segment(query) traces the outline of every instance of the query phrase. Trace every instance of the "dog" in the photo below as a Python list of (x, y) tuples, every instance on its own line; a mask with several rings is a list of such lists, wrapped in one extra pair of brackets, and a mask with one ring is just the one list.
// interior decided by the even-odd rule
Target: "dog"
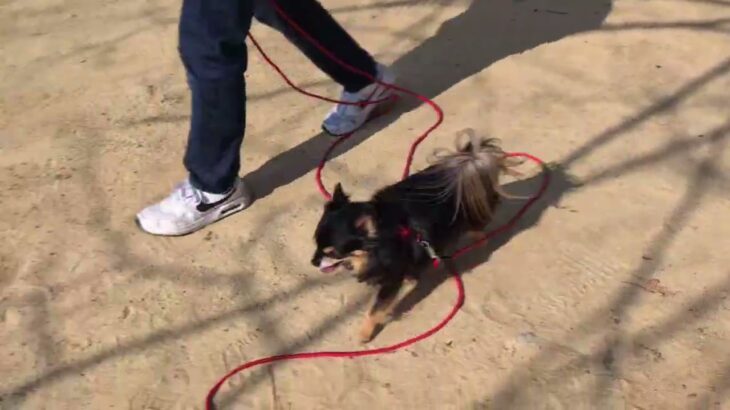
[[(350, 272), (359, 280), (378, 288), (373, 305), (368, 311), (359, 332), (359, 340), (364, 343), (369, 342), (386, 323), (398, 301), (404, 282), (415, 283), (434, 259), (444, 255), (449, 246), (465, 235), (479, 235), (490, 222), (502, 197), (512, 197), (500, 190), (499, 179), (502, 174), (520, 175), (512, 168), (518, 164), (501, 150), (496, 139), (477, 138), (470, 128), (457, 134), (456, 152), (437, 150), (429, 167), (376, 192), (369, 201), (351, 201), (339, 182), (336, 186), (331, 199), (325, 204), (323, 213), (314, 233), (316, 248), (311, 263), (325, 273)], [(464, 143), (462, 135), (470, 137)]]

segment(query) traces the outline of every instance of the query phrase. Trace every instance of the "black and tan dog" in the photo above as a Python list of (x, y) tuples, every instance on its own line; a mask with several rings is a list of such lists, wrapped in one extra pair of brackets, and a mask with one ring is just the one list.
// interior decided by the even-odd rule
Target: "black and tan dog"
[(493, 139), (476, 138), (471, 130), (464, 130), (469, 139), (465, 142), (457, 141), (457, 151), (450, 153), (437, 152), (431, 166), (377, 192), (369, 202), (352, 202), (338, 183), (331, 199), (326, 205), (315, 234), (317, 248), (311, 262), (325, 273), (352, 272), (359, 280), (379, 287), (373, 306), (368, 312), (359, 334), (363, 342), (369, 341), (389, 317), (398, 300), (404, 280), (418, 280), (420, 272), (427, 268), (435, 255), (439, 255), (465, 234), (478, 233), (489, 223), (503, 193), (499, 188), (499, 178), (502, 173), (518, 174), (510, 168), (517, 164), (506, 156)]

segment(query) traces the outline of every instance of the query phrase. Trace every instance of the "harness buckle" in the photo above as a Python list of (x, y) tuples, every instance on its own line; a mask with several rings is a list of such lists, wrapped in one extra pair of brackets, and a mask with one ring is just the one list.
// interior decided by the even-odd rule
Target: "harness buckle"
[(419, 239), (418, 242), (420, 246), (424, 248), (424, 249), (432, 260), (440, 260), (440, 258), (433, 248), (429, 242), (425, 240)]

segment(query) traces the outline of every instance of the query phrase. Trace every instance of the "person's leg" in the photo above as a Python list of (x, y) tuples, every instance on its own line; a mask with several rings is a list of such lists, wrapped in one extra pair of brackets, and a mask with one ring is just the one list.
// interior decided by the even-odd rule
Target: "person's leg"
[[(376, 63), (371, 55), (356, 42), (316, 0), (254, 0), (254, 16), (263, 23), (279, 31), (296, 46), (319, 68), (344, 87), (340, 100), (352, 102), (383, 100), (391, 94), (390, 88), (372, 82), (372, 77), (388, 84), (395, 82), (395, 76), (386, 68)], [(354, 131), (368, 120), (376, 105), (359, 106), (355, 105), (339, 104), (328, 113), (323, 124), (323, 129), (333, 135), (341, 135)], [(368, 74), (367, 76), (355, 72), (330, 58), (297, 30), (278, 12), (274, 2), (279, 6), (284, 13), (319, 44), (343, 62)]]
[(253, 10), (251, 0), (184, 0), (182, 10), (179, 33), (180, 39), (179, 47), (181, 58), (185, 67), (191, 92), (192, 110), (188, 141), (184, 163), (190, 174), (190, 181), (196, 188), (213, 193), (223, 193), (230, 189), (238, 175), (240, 158), (240, 146), (243, 138), (245, 123), (245, 91), (243, 74), (247, 66), (247, 53), (245, 37), (250, 27)]
[(369, 53), (362, 48), (337, 22), (317, 0), (254, 0), (254, 15), (258, 21), (279, 31), (316, 65), (320, 69), (341, 85), (349, 92), (356, 92), (372, 83), (368, 77), (355, 73), (330, 59), (308, 40), (277, 12), (275, 4), (300, 27), (326, 49), (342, 61), (367, 73), (374, 78), (377, 74), (375, 62)]
[(161, 202), (146, 208), (137, 215), (137, 223), (146, 232), (162, 235), (180, 235), (192, 232), (246, 207), (251, 201), (250, 195), (238, 177), (240, 162), (240, 147), (243, 139), (245, 115), (245, 91), (243, 74), (247, 65), (247, 55), (245, 37), (249, 30), (253, 13), (252, 0), (183, 0), (179, 31), (179, 50), (186, 72), (191, 92), (192, 107), (190, 126), (184, 164), (189, 173), (189, 178), (175, 189), (173, 193)]

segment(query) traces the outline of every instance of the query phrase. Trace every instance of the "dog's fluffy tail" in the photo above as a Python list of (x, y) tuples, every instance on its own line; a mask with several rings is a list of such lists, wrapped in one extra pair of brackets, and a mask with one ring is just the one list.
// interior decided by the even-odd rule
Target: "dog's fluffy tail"
[[(471, 226), (480, 228), (486, 226), (491, 220), (500, 196), (509, 198), (514, 197), (506, 193), (501, 189), (499, 180), (502, 174), (521, 175), (512, 168), (521, 163), (518, 159), (507, 157), (500, 147), (497, 139), (477, 137), (473, 129), (468, 129), (458, 132), (456, 142), (456, 151), (448, 152), (441, 150), (434, 153), (433, 169), (443, 177), (443, 193), (454, 197), (456, 204), (454, 219), (461, 212)], [(468, 137), (465, 142), (464, 136)]]

